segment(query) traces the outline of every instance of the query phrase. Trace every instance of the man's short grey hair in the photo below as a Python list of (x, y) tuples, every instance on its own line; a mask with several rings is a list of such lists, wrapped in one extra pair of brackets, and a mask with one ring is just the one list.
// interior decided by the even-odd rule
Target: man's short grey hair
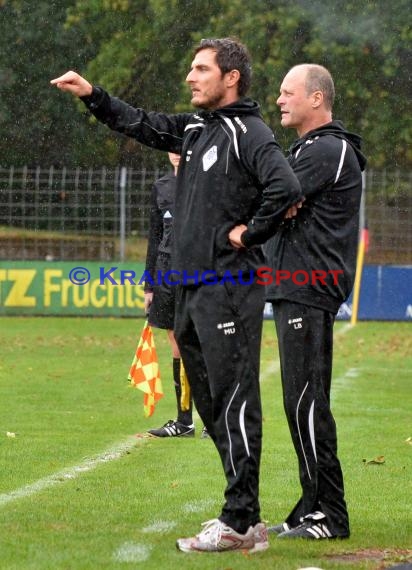
[(295, 67), (301, 67), (307, 70), (305, 81), (306, 92), (308, 96), (316, 91), (320, 91), (323, 93), (325, 106), (328, 110), (332, 110), (335, 97), (335, 91), (334, 82), (330, 72), (322, 65), (314, 64), (302, 64)]

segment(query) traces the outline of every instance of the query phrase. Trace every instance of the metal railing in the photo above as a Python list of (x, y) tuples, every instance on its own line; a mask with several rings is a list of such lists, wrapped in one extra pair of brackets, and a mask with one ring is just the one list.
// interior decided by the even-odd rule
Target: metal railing
[[(146, 238), (148, 230), (151, 188), (155, 180), (165, 173), (160, 170), (134, 169), (123, 167), (114, 168), (84, 169), (56, 168), (52, 166), (48, 168), (0, 168), (0, 259), (21, 260), (32, 259), (89, 260), (125, 260), (128, 254), (125, 244), (136, 238)], [(389, 264), (412, 264), (412, 173), (398, 170), (368, 170), (365, 175), (365, 216), (370, 238), (369, 249), (366, 256), (366, 263)]]

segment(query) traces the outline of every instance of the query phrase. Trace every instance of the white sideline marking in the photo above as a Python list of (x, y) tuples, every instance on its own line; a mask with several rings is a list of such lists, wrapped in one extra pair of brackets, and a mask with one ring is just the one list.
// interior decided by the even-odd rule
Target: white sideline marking
[(279, 372), (280, 368), (280, 362), (279, 360), (270, 361), (263, 371), (261, 371), (260, 376), (260, 382), (264, 382), (267, 378), (271, 377)]
[(151, 525), (143, 528), (142, 531), (144, 533), (160, 533), (167, 532), (175, 527), (177, 523), (174, 521), (154, 521)]
[(0, 495), (0, 507), (18, 499), (26, 498), (57, 484), (77, 478), (81, 474), (93, 470), (101, 464), (118, 459), (125, 455), (129, 450), (136, 446), (138, 440), (134, 437), (114, 445), (100, 454), (91, 458), (87, 458), (80, 464), (63, 470), (38, 480), (33, 483), (12, 491)]
[(182, 510), (186, 513), (197, 513), (202, 511), (207, 510), (216, 505), (217, 501), (213, 499), (205, 499), (186, 503), (182, 506)]
[(354, 326), (349, 323), (345, 323), (342, 328), (341, 328), (335, 332), (333, 333), (336, 335), (340, 335), (344, 334), (353, 328), (353, 327)]
[(123, 562), (127, 563), (142, 562), (146, 561), (150, 556), (152, 547), (146, 544), (142, 544), (127, 542), (122, 545), (115, 551), (113, 555), (113, 559), (117, 562)]
[(378, 366), (369, 367), (369, 366), (362, 367), (362, 370), (368, 371), (372, 371), (372, 372), (376, 371), (390, 373), (402, 374), (406, 374), (410, 375), (412, 371), (412, 368), (404, 368), (386, 367), (382, 367), (378, 365)]
[(359, 377), (362, 372), (363, 368), (358, 368), (354, 367), (352, 368), (348, 368), (342, 375), (335, 377), (332, 376), (331, 401), (335, 404), (335, 400), (344, 389), (346, 393), (353, 385), (355, 379)]
[(347, 379), (348, 378), (357, 378), (359, 375), (360, 369), (358, 368), (349, 368), (340, 376), (334, 379), (333, 378), (333, 382), (341, 382)]

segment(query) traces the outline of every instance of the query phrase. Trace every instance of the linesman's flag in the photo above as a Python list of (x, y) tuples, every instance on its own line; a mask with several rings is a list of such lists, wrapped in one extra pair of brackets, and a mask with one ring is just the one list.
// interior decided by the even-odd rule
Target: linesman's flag
[(147, 418), (153, 414), (156, 402), (163, 397), (163, 393), (157, 356), (152, 329), (146, 320), (143, 328), (133, 361), (130, 369), (128, 378), (132, 385), (144, 392), (144, 414)]

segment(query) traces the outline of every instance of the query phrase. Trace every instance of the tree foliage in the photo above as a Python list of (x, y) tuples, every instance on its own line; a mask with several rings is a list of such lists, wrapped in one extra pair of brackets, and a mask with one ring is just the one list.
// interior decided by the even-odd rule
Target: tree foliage
[(252, 55), (254, 77), (251, 95), (259, 101), (265, 118), (273, 128), (280, 143), (286, 147), (296, 134), (281, 129), (276, 100), (282, 77), (293, 64), (315, 61), (328, 67), (334, 76), (337, 94), (334, 116), (343, 120), (348, 128), (362, 135), (370, 166), (408, 167), (412, 165), (411, 137), (410, 78), (412, 74), (411, 47), (412, 32), (409, 25), (410, 1), (369, 0), (365, 2), (332, 0), (326, 4), (323, 0), (248, 0), (73, 0), (31, 3), (17, 0), (0, 0), (0, 14), (5, 32), (0, 39), (0, 88), (3, 104), (0, 114), (2, 163), (47, 163), (61, 161), (68, 163), (114, 164), (120, 162), (137, 166), (144, 162), (162, 159), (161, 153), (146, 150), (130, 139), (114, 134), (91, 119), (85, 120), (83, 106), (49, 87), (48, 80), (70, 68), (76, 69), (90, 80), (131, 103), (149, 110), (179, 111), (190, 109), (188, 90), (184, 81), (191, 62), (193, 47), (201, 37), (236, 36), (247, 45)]
[(91, 132), (73, 101), (64, 99), (50, 87), (49, 80), (65, 69), (67, 65), (82, 68), (89, 59), (95, 57), (95, 53), (83, 45), (78, 45), (75, 31), (65, 30), (66, 8), (74, 2), (55, 0), (48, 2), (32, 2), (21, 0), (3, 0), (0, 4), (0, 93), (2, 104), (0, 110), (0, 165), (66, 164), (79, 161), (84, 151), (92, 152), (99, 133)]

